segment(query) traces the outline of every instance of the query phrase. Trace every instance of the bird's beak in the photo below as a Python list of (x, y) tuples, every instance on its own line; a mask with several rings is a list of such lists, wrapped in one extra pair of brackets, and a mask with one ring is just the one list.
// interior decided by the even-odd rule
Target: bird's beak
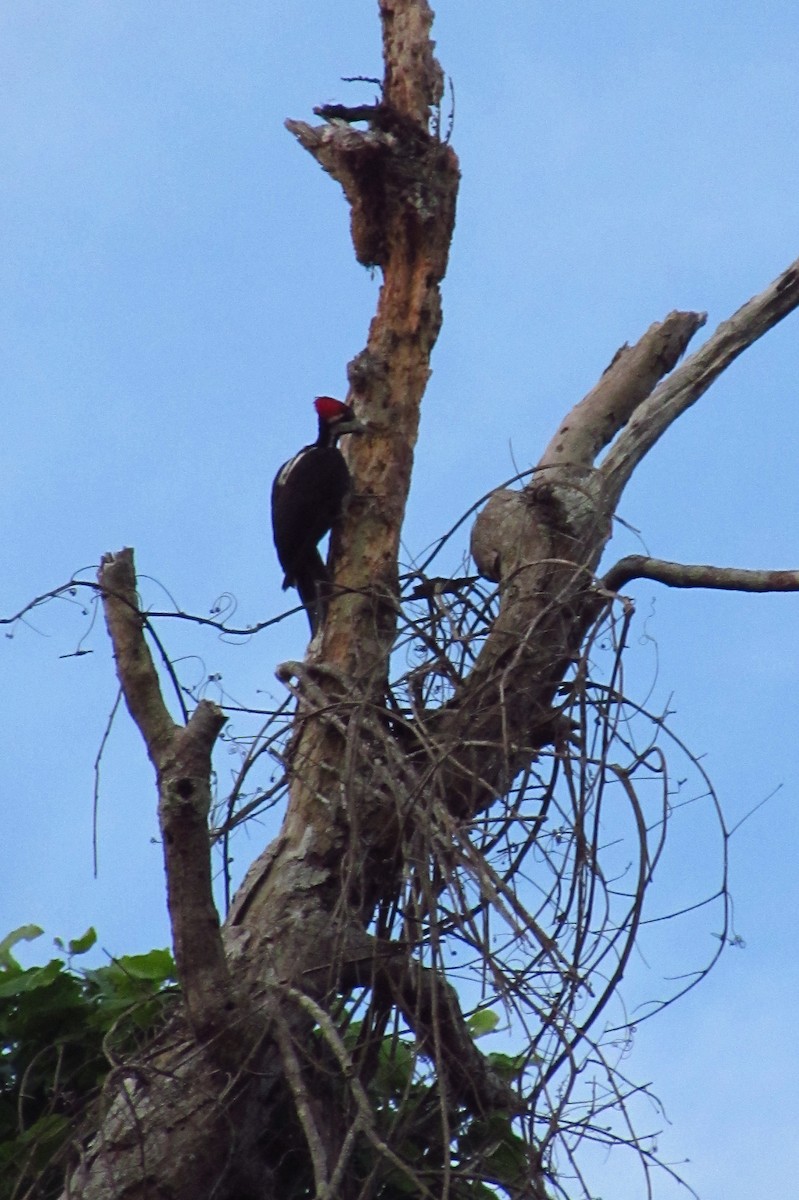
[(351, 419), (347, 419), (336, 424), (336, 434), (341, 435), (350, 433), (357, 434), (365, 433), (369, 431), (369, 427), (354, 417)]

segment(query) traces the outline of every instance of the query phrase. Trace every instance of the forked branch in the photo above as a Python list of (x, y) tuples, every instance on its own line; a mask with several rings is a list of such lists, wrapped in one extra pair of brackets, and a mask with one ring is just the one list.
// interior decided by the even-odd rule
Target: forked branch
[(591, 468), (601, 450), (610, 443), (657, 384), (676, 365), (694, 334), (706, 322), (706, 314), (674, 311), (664, 321), (654, 323), (634, 346), (624, 345), (617, 353), (593, 389), (569, 413), (539, 462), (539, 469), (551, 470), (563, 465)]
[(232, 1003), (231, 987), (212, 890), (208, 818), (211, 802), (211, 752), (226, 718), (216, 705), (202, 700), (184, 728), (173, 721), (163, 700), (158, 675), (144, 636), (145, 620), (138, 601), (133, 553), (129, 548), (103, 557), (98, 575), (107, 627), (113, 644), (117, 673), (127, 707), (143, 738), (157, 774), (159, 794), (159, 816), (167, 881), (168, 901), (176, 962), (191, 1027), (201, 1042), (219, 1036), (228, 1024)]
[(615, 506), (636, 467), (668, 427), (703, 395), (718, 376), (745, 350), (799, 306), (799, 258), (761, 293), (753, 297), (728, 319), (722, 322), (704, 345), (693, 354), (654, 390), (633, 416), (602, 464), (609, 503)]

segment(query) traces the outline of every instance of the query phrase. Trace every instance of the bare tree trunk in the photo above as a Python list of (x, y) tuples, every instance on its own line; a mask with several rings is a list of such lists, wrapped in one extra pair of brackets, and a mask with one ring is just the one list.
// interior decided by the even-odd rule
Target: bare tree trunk
[[(172, 926), (185, 1007), (145, 1060), (111, 1074), (100, 1128), (65, 1193), (90, 1200), (279, 1197), (295, 1194), (299, 1178), (319, 1197), (372, 1194), (351, 1168), (358, 1145), (406, 1178), (419, 1195), (433, 1193), (378, 1130), (366, 1091), (368, 1071), (359, 1071), (330, 1014), (353, 989), (369, 989), (381, 1011), (399, 1013), (436, 1070), (440, 1099), (439, 1136), (447, 1148), (455, 1112), (519, 1114), (525, 1102), (476, 1049), (454, 993), (438, 968), (417, 962), (410, 917), (403, 938), (384, 937), (381, 915), (397, 904), (404, 880), (460, 827), (492, 804), (547, 745), (567, 745), (570, 733), (557, 708), (556, 693), (610, 592), (638, 573), (688, 586), (688, 567), (626, 561), (599, 583), (595, 576), (622, 489), (648, 448), (739, 352), (799, 303), (799, 271), (796, 265), (716, 332), (698, 353), (676, 366), (704, 316), (674, 312), (617, 355), (595, 388), (566, 418), (524, 490), (495, 492), (475, 524), (471, 548), (482, 575), (500, 584), (500, 608), (474, 665), (442, 707), (400, 714), (386, 701), (399, 604), (397, 556), (422, 398), (441, 321), (440, 294), (454, 223), (459, 164), (437, 128), (444, 81), (429, 35), (433, 16), (425, 0), (380, 0), (385, 69), (381, 101), (373, 106), (319, 108), (322, 126), (287, 122), (292, 134), (342, 186), (350, 204), (356, 257), (382, 271), (383, 285), (366, 347), (350, 365), (350, 401), (374, 430), (350, 451), (356, 493), (332, 546), (335, 592), (319, 644), (304, 663), (283, 664), (281, 677), (297, 696), (297, 716), (289, 753), (290, 801), (280, 836), (253, 864), (221, 931), (211, 897), (207, 812), (210, 799), (210, 754), (224, 717), (211, 705), (200, 705), (184, 726), (175, 725), (164, 706), (137, 605), (131, 552), (105, 558), (99, 577), (122, 690), (157, 771)], [(517, 1195), (544, 1195), (542, 1167), (531, 1145), (528, 1173)], [(442, 879), (432, 875), (420, 903), (420, 920), (429, 920)], [(700, 586), (747, 586), (706, 573)], [(782, 573), (782, 587), (797, 587), (797, 574)]]

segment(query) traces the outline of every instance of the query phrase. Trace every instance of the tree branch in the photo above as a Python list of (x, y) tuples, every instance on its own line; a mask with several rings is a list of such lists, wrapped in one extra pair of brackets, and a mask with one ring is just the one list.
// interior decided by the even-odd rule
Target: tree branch
[[(590, 592), (590, 581), (611, 530), (610, 521), (629, 476), (667, 427), (701, 395), (733, 359), (799, 304), (799, 260), (719, 327), (706, 343), (680, 366), (674, 366), (693, 333), (703, 322), (702, 314), (674, 313), (661, 324), (652, 326), (632, 350), (624, 348), (591, 393), (573, 409), (545, 451), (534, 477), (521, 494), (504, 488), (493, 495), (474, 524), (471, 549), (481, 574), (502, 584), (502, 607), (472, 672), (450, 703), (429, 721), (428, 735), (450, 748), (444, 783), (458, 810), (490, 802), (493, 786), (501, 793), (511, 775), (535, 754), (555, 689), (596, 611), (597, 595)], [(618, 433), (601, 466), (594, 467), (594, 456)], [(472, 738), (482, 746), (497, 746), (494, 754), (467, 751)], [(760, 580), (791, 580), (792, 573), (758, 573)], [(711, 586), (707, 572), (700, 583), (674, 582), (673, 586)], [(654, 383), (673, 366), (672, 374), (652, 390)]]
[(430, 111), (441, 102), (444, 86), (443, 72), (433, 53), (435, 44), (430, 37), (434, 14), (426, 0), (380, 0), (384, 66), (383, 92), (386, 103), (419, 126), (425, 126), (430, 117)]
[(727, 320), (721, 323), (707, 342), (670, 375), (637, 410), (608, 453), (601, 468), (606, 484), (609, 503), (615, 507), (635, 468), (669, 426), (701, 396), (734, 359), (799, 305), (799, 258), (761, 293), (751, 299)]
[(596, 456), (610, 443), (652, 391), (658, 381), (674, 367), (697, 329), (704, 324), (706, 314), (676, 311), (650, 327), (633, 347), (623, 345), (592, 390), (572, 408), (546, 449), (523, 492), (502, 488), (493, 493), (473, 524), (470, 551), (483, 577), (496, 582), (516, 574), (518, 570), (552, 556), (552, 531), (559, 522), (562, 528), (592, 525), (597, 529), (604, 525), (604, 537), (610, 534), (609, 509), (602, 485), (603, 479), (595, 468)]
[(173, 721), (163, 700), (158, 676), (144, 636), (144, 619), (138, 603), (133, 550), (128, 548), (103, 556), (98, 575), (107, 627), (113, 646), (118, 678), (129, 712), (140, 731), (157, 774), (159, 792), (159, 817), (167, 882), (168, 902), (176, 963), (190, 1024), (199, 1041), (218, 1038), (228, 1026), (233, 1000), (216, 907), (213, 900), (208, 822), (211, 799), (211, 752), (226, 718), (218, 707), (206, 701), (201, 702), (184, 728)]
[(601, 581), (600, 586), (609, 592), (614, 593), (636, 578), (646, 578), (675, 588), (702, 588), (760, 593), (777, 592), (790, 592), (799, 590), (799, 570), (758, 570), (678, 563), (639, 555), (630, 555), (620, 560), (609, 570)]
[(353, 1061), (335, 1024), (328, 1013), (309, 996), (294, 988), (288, 988), (286, 993), (297, 1005), (311, 1016), (318, 1025), (330, 1048), (338, 1061), (342, 1073), (347, 1082), (356, 1105), (361, 1129), (377, 1152), (384, 1157), (403, 1175), (408, 1178), (418, 1191), (428, 1200), (435, 1200), (434, 1196), (409, 1164), (403, 1161), (379, 1135), (373, 1109), (366, 1091), (358, 1078)]
[(632, 348), (626, 344), (619, 350), (597, 384), (570, 412), (540, 459), (538, 468), (550, 469), (565, 465), (593, 468), (597, 456), (613, 439), (660, 380), (673, 369), (695, 333), (706, 322), (706, 314), (674, 311), (661, 322), (654, 323)]
[(300, 1063), (293, 1045), (291, 1031), (288, 1023), (278, 1010), (275, 1017), (276, 1039), (288, 1085), (292, 1095), (299, 1120), (304, 1132), (313, 1170), (316, 1200), (325, 1200), (330, 1196), (329, 1173), (326, 1149), (314, 1115), (312, 1099), (303, 1077)]
[(440, 1049), (441, 1061), (436, 1064), (446, 1077), (455, 1102), (465, 1104), (474, 1115), (480, 1116), (493, 1111), (519, 1113), (524, 1106), (516, 1092), (498, 1077), (476, 1045), (468, 1030), (455, 989), (435, 971), (412, 961), (385, 960), (377, 958), (377, 980), (388, 982), (392, 998), (415, 1033), (421, 1052), (436, 1060), (436, 1049)]
[(216, 705), (202, 700), (184, 728), (178, 728), (159, 772), (159, 815), (167, 882), (167, 896), (176, 962), (192, 1028), (199, 1040), (218, 1039), (219, 1058), (227, 1053), (226, 1037), (234, 1006), (231, 981), (223, 946), (219, 918), (213, 898), (208, 820), (211, 803), (211, 751), (226, 718)]
[(143, 634), (144, 622), (139, 606), (132, 548), (126, 548), (115, 554), (103, 555), (98, 573), (107, 628), (112, 642), (117, 672), (127, 707), (144, 740), (150, 758), (157, 772), (164, 755), (171, 743), (177, 728), (164, 703), (157, 673)]

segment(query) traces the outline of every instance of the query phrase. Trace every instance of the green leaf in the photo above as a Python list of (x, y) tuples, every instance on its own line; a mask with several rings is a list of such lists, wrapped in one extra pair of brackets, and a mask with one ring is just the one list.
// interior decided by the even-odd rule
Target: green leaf
[(351, 1021), (342, 1034), (342, 1039), (347, 1049), (352, 1050), (356, 1045), (363, 1025), (363, 1021)]
[(476, 1039), (491, 1033), (496, 1029), (500, 1021), (500, 1016), (496, 1012), (486, 1009), (482, 1009), (472, 1014), (467, 1020), (467, 1024), (472, 1037)]
[(465, 1157), (475, 1157), (480, 1161), (484, 1177), (493, 1182), (515, 1188), (528, 1180), (530, 1167), (528, 1147), (525, 1141), (514, 1132), (511, 1117), (503, 1113), (492, 1113), (485, 1119), (474, 1121), (459, 1142), (459, 1152)]
[(510, 1185), (518, 1185), (527, 1179), (529, 1172), (529, 1164), (527, 1147), (521, 1140), (514, 1135), (510, 1135), (487, 1154), (486, 1160), (498, 1183)]
[(41, 1146), (54, 1140), (61, 1140), (62, 1136), (71, 1128), (71, 1122), (65, 1117), (58, 1114), (48, 1114), (39, 1119), (31, 1126), (18, 1134), (17, 1140), (21, 1145), (30, 1144), (37, 1144)]
[(95, 929), (90, 926), (82, 937), (68, 941), (68, 955), (73, 956), (85, 953), (94, 946), (97, 940), (97, 935)]
[(416, 1062), (416, 1055), (413, 1046), (393, 1034), (387, 1036), (382, 1040), (378, 1056), (378, 1064), (373, 1083), (378, 1096), (385, 1099), (401, 1094), (411, 1083)]
[(14, 967), (18, 966), (10, 952), (12, 947), (21, 941), (33, 941), (45, 932), (38, 926), (31, 923), (20, 927), (8, 934), (0, 943), (0, 966)]
[(511, 1081), (521, 1074), (530, 1059), (529, 1054), (521, 1054), (513, 1056), (498, 1052), (487, 1054), (487, 1061), (490, 1067), (505, 1081)]
[(15, 973), (10, 977), (0, 981), (0, 997), (9, 997), (31, 992), (37, 989), (48, 987), (60, 974), (64, 965), (62, 961), (54, 959), (44, 967), (32, 969)]
[(174, 980), (176, 976), (175, 965), (170, 951), (166, 949), (155, 949), (145, 954), (126, 956), (116, 959), (115, 963), (128, 975), (160, 985), (168, 980)]
[(387, 1187), (395, 1193), (402, 1195), (414, 1196), (418, 1196), (418, 1186), (415, 1182), (412, 1177), (405, 1173), (397, 1170), (392, 1172), (387, 1176), (386, 1183)]

